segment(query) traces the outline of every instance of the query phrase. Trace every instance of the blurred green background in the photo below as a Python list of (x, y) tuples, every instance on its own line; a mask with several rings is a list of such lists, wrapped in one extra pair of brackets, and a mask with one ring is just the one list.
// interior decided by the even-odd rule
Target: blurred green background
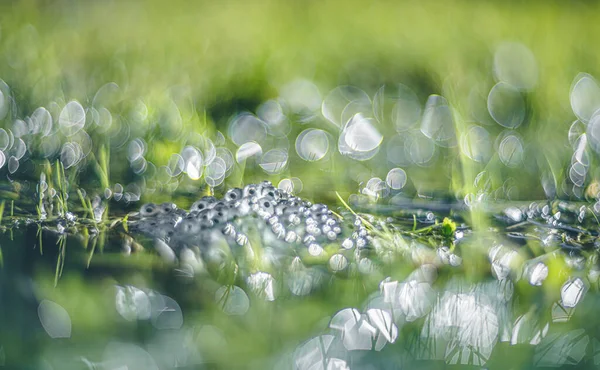
[[(99, 88), (112, 81), (120, 87), (110, 112), (124, 120), (140, 99), (147, 106), (149, 117), (157, 117), (170, 99), (176, 102), (187, 130), (212, 134), (216, 128), (226, 133), (229, 118), (242, 111), (255, 112), (260, 103), (278, 96), (283, 86), (299, 78), (314, 81), (322, 97), (338, 85), (355, 85), (372, 97), (381, 85), (405, 84), (415, 92), (423, 106), (430, 94), (443, 94), (464, 122), (474, 122), (469, 95), (474, 87), (481, 90), (484, 97), (494, 84), (493, 59), (495, 48), (503, 42), (519, 42), (529, 48), (537, 60), (539, 79), (535, 89), (524, 94), (527, 105), (527, 120), (517, 129), (526, 144), (526, 167), (508, 168), (493, 160), (483, 165), (466, 159), (455, 150), (441, 149), (434, 166), (404, 168), (420, 194), (437, 191), (463, 196), (470, 191), (476, 174), (485, 169), (494, 176), (494, 189), (502, 187), (511, 178), (520, 185), (516, 198), (546, 198), (539, 180), (542, 173), (551, 172), (559, 189), (572, 152), (566, 138), (569, 127), (575, 118), (569, 106), (569, 89), (578, 72), (598, 73), (597, 45), (599, 34), (595, 15), (599, 6), (593, 2), (484, 2), (462, 1), (426, 2), (402, 1), (252, 1), (195, 2), (129, 1), (10, 1), (2, 2), (0, 75), (12, 89), (16, 103), (14, 118), (30, 115), (35, 108), (55, 102), (61, 107), (74, 98), (89, 107)], [(305, 163), (293, 155), (294, 135), (306, 127), (316, 127), (331, 131), (332, 127), (318, 120), (306, 126), (294, 125), (290, 140), (290, 162), (285, 173), (269, 177), (258, 168), (245, 170), (246, 181), (268, 178), (275, 182), (286, 176), (298, 176), (304, 183), (305, 194), (333, 200), (326, 190), (356, 191), (361, 181), (348, 175), (348, 169), (356, 165), (364, 180), (374, 175), (384, 179), (390, 166), (382, 165), (381, 155), (361, 164), (344, 158), (324, 163)], [(165, 165), (171, 153), (180, 151), (184, 141), (181, 137), (171, 141), (152, 129), (131, 126), (131, 139), (137, 135), (152, 143), (149, 159), (158, 166)], [(111, 163), (111, 181), (132, 181), (122, 163)], [(486, 127), (493, 137), (501, 133), (501, 126)], [(379, 127), (386, 140), (394, 131), (388, 127)], [(234, 176), (225, 183), (239, 184), (240, 176)], [(465, 126), (458, 120), (455, 125), (459, 135)], [(112, 159), (123, 154), (116, 149)], [(151, 118), (144, 125), (153, 125)]]

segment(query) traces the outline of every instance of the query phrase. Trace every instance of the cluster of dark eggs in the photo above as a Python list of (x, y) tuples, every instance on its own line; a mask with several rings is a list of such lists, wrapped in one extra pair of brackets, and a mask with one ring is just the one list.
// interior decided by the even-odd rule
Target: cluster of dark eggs
[(258, 184), (250, 184), (242, 188), (233, 188), (227, 191), (221, 199), (211, 196), (206, 196), (193, 203), (189, 212), (178, 208), (174, 203), (165, 203), (158, 205), (152, 203), (143, 205), (139, 212), (140, 219), (133, 225), (135, 230), (166, 242), (173, 251), (188, 247), (196, 247), (206, 250), (215, 239), (225, 237), (230, 244), (245, 245), (248, 241), (248, 235), (252, 230), (260, 232), (263, 246), (292, 245), (305, 246), (311, 255), (319, 256), (323, 251), (323, 246), (337, 242), (343, 249), (363, 248), (367, 246), (369, 237), (367, 231), (360, 222), (355, 222), (353, 231), (341, 242), (344, 233), (342, 221), (324, 204), (314, 204), (275, 187), (268, 180)]

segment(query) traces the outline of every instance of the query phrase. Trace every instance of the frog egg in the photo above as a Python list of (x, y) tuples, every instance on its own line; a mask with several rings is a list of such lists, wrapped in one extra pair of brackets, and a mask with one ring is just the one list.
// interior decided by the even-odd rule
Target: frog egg
[(274, 213), (274, 205), (272, 201), (267, 199), (262, 198), (259, 202), (259, 206), (261, 210), (271, 215)]
[(142, 217), (151, 217), (157, 215), (159, 212), (159, 208), (156, 204), (152, 203), (148, 203), (146, 204), (145, 204), (141, 207), (139, 212)]
[(325, 234), (326, 234), (333, 229), (331, 227), (327, 225), (323, 225), (321, 228), (322, 232)]
[(173, 213), (173, 211), (177, 209), (177, 207), (174, 203), (168, 202), (164, 202), (166, 203), (162, 203), (159, 208), (160, 209), (160, 213), (165, 215)]
[(334, 226), (332, 229), (335, 233), (339, 235), (340, 233), (341, 235), (342, 231), (341, 227), (337, 226)]
[(337, 234), (332, 230), (326, 233), (327, 238), (332, 241), (336, 239), (337, 239)]
[(248, 184), (250, 185), (245, 186), (243, 190), (243, 197), (251, 198), (257, 196), (257, 194), (258, 194), (256, 185), (252, 184)]
[(211, 196), (206, 196), (193, 203), (190, 212), (199, 212), (209, 208), (209, 205), (215, 202), (216, 202), (216, 198), (215, 198)]
[(208, 218), (210, 210), (205, 208), (203, 210), (193, 214), (195, 219), (200, 220), (208, 220)]
[(258, 188), (259, 196), (264, 197), (268, 197), (275, 200), (277, 198), (279, 198), (275, 196), (278, 195), (278, 194), (273, 186), (259, 186)]
[(212, 221), (214, 225), (220, 225), (225, 223), (228, 221), (227, 217), (225, 213), (227, 211), (219, 211), (213, 210), (211, 221)]
[(242, 198), (243, 194), (242, 189), (236, 188), (232, 188), (226, 192), (225, 197), (224, 195), (224, 200), (228, 202), (234, 202), (238, 201)]
[(329, 226), (333, 227), (337, 222), (336, 220), (332, 218), (328, 218), (325, 222), (326, 225)]

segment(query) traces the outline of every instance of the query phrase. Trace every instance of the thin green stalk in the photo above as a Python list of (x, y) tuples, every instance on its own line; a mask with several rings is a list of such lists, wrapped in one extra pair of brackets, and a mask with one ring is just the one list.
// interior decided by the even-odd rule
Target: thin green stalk
[(0, 204), (0, 222), (1, 224), (4, 212), (5, 204), (5, 200), (3, 200)]
[(66, 180), (64, 167), (61, 162), (57, 158), (56, 165), (56, 171), (57, 183), (59, 191), (59, 197), (58, 197), (62, 211), (63, 217), (68, 211), (68, 194)]
[(102, 253), (104, 249), (105, 241), (106, 243), (106, 233), (105, 228), (102, 228), (100, 232), (98, 237), (99, 239), (98, 243), (99, 251)]
[(80, 189), (77, 189), (77, 193), (83, 209), (84, 211), (84, 218), (86, 214), (89, 214), (89, 218), (93, 218), (93, 212), (90, 212), (90, 211), (87, 206), (87, 204)]
[(63, 270), (65, 261), (66, 249), (66, 244), (67, 238), (65, 234), (64, 234), (59, 237), (59, 239), (57, 243), (59, 247), (59, 253), (57, 259), (57, 263), (55, 273), (55, 277), (54, 286), (56, 287), (59, 279), (62, 275)]
[(340, 194), (336, 191), (335, 193), (338, 198), (340, 201), (344, 206), (346, 208), (355, 216), (360, 219), (363, 223), (372, 229), (375, 230), (375, 228), (370, 222), (366, 220), (355, 212), (343, 199)]
[(38, 228), (37, 232), (38, 242), (40, 249), (40, 255), (43, 255), (43, 250), (42, 233), (42, 229), (41, 225), (38, 224)]
[(92, 243), (92, 247), (87, 261), (86, 268), (87, 269), (89, 269), (90, 264), (95, 251), (98, 240), (98, 237), (94, 237)]

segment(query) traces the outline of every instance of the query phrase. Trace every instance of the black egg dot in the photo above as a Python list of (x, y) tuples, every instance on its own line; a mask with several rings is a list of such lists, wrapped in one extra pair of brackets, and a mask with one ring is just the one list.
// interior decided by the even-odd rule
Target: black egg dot
[(219, 219), (215, 218), (212, 219), (213, 223), (218, 224), (220, 222)]
[(268, 202), (264, 202), (264, 207), (269, 208), (270, 207), (270, 203)]
[(151, 207), (147, 207), (146, 210), (147, 213), (151, 213), (153, 210), (153, 208)]

